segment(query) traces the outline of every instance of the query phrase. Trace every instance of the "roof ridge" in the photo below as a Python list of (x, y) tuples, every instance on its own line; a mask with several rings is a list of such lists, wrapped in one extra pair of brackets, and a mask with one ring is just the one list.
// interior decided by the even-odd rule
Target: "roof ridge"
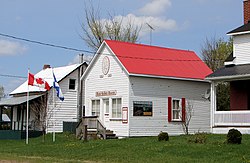
[(149, 45), (136, 43), (128, 42), (116, 40), (106, 40), (106, 39), (103, 41), (108, 42), (115, 42), (124, 44), (135, 45), (133, 46), (137, 45), (136, 46), (148, 47), (161, 49), (165, 49), (178, 51), (189, 52), (195, 52), (191, 50), (178, 49), (174, 48), (170, 48), (164, 47), (153, 45)]
[(50, 67), (53, 68), (59, 68), (72, 66), (79, 65), (82, 63), (76, 63), (74, 64), (64, 66), (54, 67)]

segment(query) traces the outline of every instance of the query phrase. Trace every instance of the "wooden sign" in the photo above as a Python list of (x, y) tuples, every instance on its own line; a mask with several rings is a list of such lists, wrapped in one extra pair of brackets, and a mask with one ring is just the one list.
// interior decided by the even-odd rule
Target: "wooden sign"
[(123, 107), (122, 110), (122, 123), (128, 123), (128, 107)]
[(103, 96), (113, 96), (117, 94), (117, 91), (116, 90), (112, 90), (110, 91), (100, 91), (96, 92), (96, 97)]

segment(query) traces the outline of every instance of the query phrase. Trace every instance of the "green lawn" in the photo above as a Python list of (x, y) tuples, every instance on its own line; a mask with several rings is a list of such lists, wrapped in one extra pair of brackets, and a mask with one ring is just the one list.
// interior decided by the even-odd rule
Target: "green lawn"
[(75, 139), (74, 136), (65, 134), (57, 134), (55, 143), (51, 142), (52, 136), (47, 134), (45, 143), (43, 143), (41, 137), (33, 139), (30, 139), (29, 145), (25, 145), (25, 140), (0, 140), (0, 160), (13, 160), (19, 162), (96, 162), (117, 162), (121, 163), (136, 162), (150, 163), (169, 162), (187, 162), (191, 163), (196, 162), (202, 163), (207, 162), (215, 163), (213, 162), (250, 162), (250, 135), (243, 135), (242, 144), (238, 145), (231, 145), (224, 143), (226, 139), (226, 135), (207, 135), (207, 140), (205, 144), (198, 144), (187, 142), (191, 138), (188, 136), (173, 136), (166, 142), (159, 142), (156, 137), (131, 138), (115, 140), (94, 140), (86, 142), (80, 141)]

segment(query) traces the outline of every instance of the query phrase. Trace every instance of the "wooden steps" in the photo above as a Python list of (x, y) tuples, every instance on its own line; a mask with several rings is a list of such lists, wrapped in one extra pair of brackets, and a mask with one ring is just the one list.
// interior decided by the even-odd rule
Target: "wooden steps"
[(114, 132), (110, 130), (107, 130), (105, 126), (101, 123), (97, 116), (84, 116), (79, 122), (77, 126), (76, 127), (76, 137), (79, 139), (83, 140), (100, 139), (116, 139), (118, 138)]
[[(88, 129), (87, 134), (87, 139), (89, 140), (104, 139), (104, 136), (102, 134), (98, 133), (99, 132), (95, 129)], [(106, 130), (106, 139), (118, 139), (118, 138), (114, 132), (110, 130)]]
[(119, 138), (115, 135), (117, 134), (114, 134), (114, 132), (110, 130), (106, 130), (106, 139), (117, 139)]

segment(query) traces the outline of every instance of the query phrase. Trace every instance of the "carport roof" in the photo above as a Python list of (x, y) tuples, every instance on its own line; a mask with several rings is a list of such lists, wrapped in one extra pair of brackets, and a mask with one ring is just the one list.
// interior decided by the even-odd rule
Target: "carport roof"
[[(27, 102), (27, 96), (22, 96), (18, 97), (14, 97), (2, 99), (0, 102), (0, 106), (14, 106), (22, 104), (26, 102)], [(32, 100), (37, 98), (43, 95), (31, 95), (33, 96), (29, 96), (29, 100)]]

